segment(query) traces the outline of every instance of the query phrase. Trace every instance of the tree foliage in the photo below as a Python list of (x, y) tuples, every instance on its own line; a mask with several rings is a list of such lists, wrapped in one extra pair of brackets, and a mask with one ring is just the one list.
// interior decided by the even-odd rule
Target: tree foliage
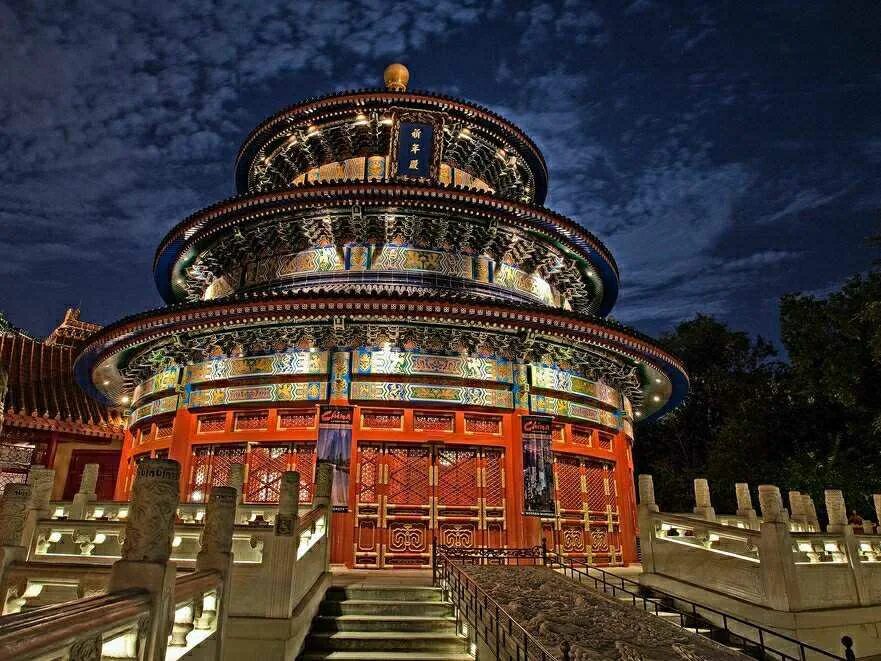
[(780, 301), (781, 337), (787, 360), (779, 359), (770, 343), (734, 330), (705, 315), (682, 323), (661, 340), (685, 361), (692, 384), (686, 403), (659, 421), (642, 424), (638, 430), (635, 457), (638, 471), (654, 474), (658, 501), (665, 510), (688, 511), (693, 507), (692, 479), (706, 476), (712, 484), (714, 504), (720, 511), (734, 511), (734, 483), (769, 484), (810, 493), (821, 506), (825, 488), (843, 488), (850, 507), (872, 517), (871, 494), (881, 492), (881, 382), (881, 271), (851, 279), (838, 291), (824, 298), (805, 295), (787, 295)]

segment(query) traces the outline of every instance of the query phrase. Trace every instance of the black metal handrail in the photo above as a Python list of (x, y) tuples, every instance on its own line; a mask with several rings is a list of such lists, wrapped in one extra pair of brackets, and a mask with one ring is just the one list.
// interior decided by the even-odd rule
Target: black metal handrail
[[(472, 557), (461, 553), (461, 549), (439, 545), (433, 540), (433, 584), (444, 589), (444, 597), (453, 603), (456, 620), (456, 631), (463, 631), (462, 622), (466, 623), (474, 634), (475, 640), (482, 639), (497, 658), (508, 658), (525, 661), (536, 658), (540, 661), (569, 661), (569, 645), (566, 641), (561, 644), (561, 655), (557, 655), (549, 650), (534, 636), (522, 626), (466, 572), (457, 561), (466, 561)], [(526, 554), (532, 549), (492, 549), (503, 553), (493, 556), (500, 559), (519, 558), (529, 558), (534, 560), (535, 556)], [(510, 556), (505, 552), (513, 552)]]
[[(712, 630), (723, 633), (728, 640), (761, 654), (761, 658), (773, 658), (782, 661), (808, 661), (808, 653), (836, 661), (847, 661), (847, 657), (843, 657), (711, 607), (652, 588), (643, 585), (633, 580), (577, 559), (567, 558), (556, 552), (547, 550), (544, 539), (542, 545), (528, 548), (494, 548), (470, 549), (439, 547), (447, 560), (458, 560), (464, 564), (510, 564), (509, 559), (520, 565), (525, 560), (551, 568), (559, 567), (564, 575), (580, 582), (585, 577), (593, 582), (595, 588), (616, 597), (621, 593), (629, 596), (633, 605), (641, 604), (644, 609), (657, 615), (671, 609), (679, 615), (680, 625), (685, 628), (690, 617), (696, 625), (699, 619)], [(784, 642), (795, 649), (797, 656), (779, 649), (772, 642)], [(711, 614), (721, 621), (721, 625), (708, 618), (706, 614)], [(744, 632), (739, 633), (731, 629), (733, 623)], [(755, 637), (747, 637), (747, 632), (753, 633)], [(664, 605), (661, 600), (666, 600), (669, 605)]]

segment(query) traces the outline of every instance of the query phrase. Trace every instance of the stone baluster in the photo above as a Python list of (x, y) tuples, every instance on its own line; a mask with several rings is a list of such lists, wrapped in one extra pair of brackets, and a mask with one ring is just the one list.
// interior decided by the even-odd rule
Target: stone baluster
[(0, 547), (22, 547), (22, 536), (27, 516), (27, 512), (32, 496), (32, 489), (30, 485), (15, 483), (11, 483), (6, 485), (0, 498)]
[(655, 567), (654, 562), (654, 539), (656, 531), (652, 514), (660, 511), (655, 499), (653, 476), (641, 473), (638, 477), (638, 485), (639, 501), (637, 514), (640, 542), (640, 549), (641, 561), (644, 573), (652, 573)]
[(828, 519), (827, 533), (842, 533), (848, 528), (847, 519), (846, 507), (842, 491), (827, 489), (824, 493)]
[[(194, 622), (196, 629), (210, 629), (216, 624), (216, 643), (218, 647), (222, 646), (233, 560), (232, 547), (236, 516), (237, 494), (233, 487), (218, 486), (212, 489), (206, 509), (205, 524), (202, 532), (200, 549), (196, 561), (196, 571), (212, 570), (219, 572), (222, 578), (222, 586), (215, 596), (205, 595), (196, 609), (198, 615)], [(218, 650), (216, 658), (223, 658), (222, 651)]]
[(638, 482), (639, 504), (646, 506), (649, 511), (658, 512), (659, 508), (656, 502), (654, 489), (653, 478), (651, 475), (643, 474), (638, 475)]
[(174, 614), (175, 565), (169, 562), (174, 534), (174, 526), (179, 497), (180, 466), (177, 461), (162, 459), (147, 459), (138, 464), (131, 494), (129, 514), (126, 522), (122, 558), (113, 565), (108, 587), (108, 594), (133, 588), (145, 590), (151, 594), (151, 614), (148, 627), (139, 643), (143, 652), (138, 658), (159, 659), (164, 658)]
[(805, 514), (802, 507), (802, 495), (800, 491), (790, 490), (788, 493), (789, 506), (790, 512), (790, 520), (794, 527), (795, 530), (805, 530)]
[(319, 462), (316, 468), (316, 480), (314, 490), (313, 507), (326, 506), (330, 507), (332, 494), (334, 471), (334, 465), (327, 462)]
[(100, 467), (99, 464), (86, 464), (83, 471), (78, 492), (74, 495), (69, 514), (69, 518), (75, 520), (87, 518), (89, 506), (97, 500), (96, 490)]
[(274, 526), (274, 535), (266, 541), (263, 554), (264, 564), (271, 571), (260, 586), (267, 598), (261, 600), (259, 604), (255, 601), (253, 606), (255, 615), (274, 618), (281, 617), (288, 618), (296, 605), (293, 600), (296, 586), (295, 580), (299, 539), (295, 534), (297, 529), (298, 519), (300, 481), (299, 474), (293, 470), (282, 474), (280, 487), (279, 504)]
[(38, 517), (43, 518), (48, 518), (51, 514), (50, 500), (54, 484), (55, 473), (54, 469), (48, 469), (41, 466), (32, 466), (28, 472), (27, 483), (32, 489), (29, 508), (37, 512)]
[(716, 515), (711, 503), (710, 491), (707, 479), (698, 478), (694, 480), (694, 488), (695, 504), (694, 513), (707, 520), (712, 521), (716, 521)]
[(29, 548), (32, 543), (39, 524), (39, 519), (49, 519), (52, 513), (50, 502), (54, 483), (55, 471), (41, 466), (32, 466), (29, 470), (26, 483), (32, 488), (22, 536), (22, 546)]
[(782, 523), (789, 524), (789, 519), (788, 514), (783, 504), (782, 496), (778, 487), (771, 485), (760, 485), (758, 488), (760, 508), (763, 522)]
[(802, 494), (802, 507), (807, 525), (809, 530), (815, 532), (820, 532), (820, 526), (815, 504), (812, 497), (808, 494)]
[[(27, 547), (23, 538), (27, 519), (29, 518), (28, 507), (33, 492), (28, 484), (11, 483), (6, 485), (0, 498), (0, 585), (6, 585), (5, 576), (6, 569), (11, 563), (20, 562), (25, 562), (27, 557)], [(4, 594), (0, 604), (0, 612), (4, 606), (3, 602), (8, 596)]]
[(758, 527), (758, 518), (752, 502), (751, 495), (748, 483), (735, 483), (735, 491), (737, 506), (736, 515), (747, 518), (749, 527), (754, 529)]
[(296, 530), (299, 513), (300, 474), (295, 471), (289, 471), (282, 474), (279, 506), (275, 521), (275, 535), (280, 536), (293, 536)]
[(325, 553), (324, 566), (328, 571), (330, 566), (331, 536), (331, 519), (332, 499), (334, 476), (336, 469), (334, 465), (326, 462), (319, 462), (316, 467), (316, 478), (314, 490), (313, 504), (313, 508), (323, 507), (327, 507), (327, 514), (325, 522)]
[(798, 610), (800, 602), (800, 592), (795, 569), (795, 558), (792, 552), (792, 542), (789, 517), (779, 488), (772, 485), (759, 485), (758, 490), (762, 521), (760, 525), (761, 537), (759, 541), (759, 551), (760, 569), (764, 592), (767, 596), (768, 605), (776, 610)]
[(239, 463), (235, 463), (230, 466), (228, 481), (228, 486), (236, 490), (236, 500), (237, 504), (241, 504), (243, 501), (245, 474), (245, 468), (244, 464)]

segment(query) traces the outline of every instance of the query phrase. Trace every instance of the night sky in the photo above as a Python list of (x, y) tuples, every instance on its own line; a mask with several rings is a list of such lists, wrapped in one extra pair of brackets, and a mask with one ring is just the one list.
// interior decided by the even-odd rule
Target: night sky
[(208, 2), (32, 2), (0, 2), (0, 308), (13, 324), (41, 336), (51, 330), (67, 306), (81, 306), (83, 318), (102, 323), (161, 304), (150, 271), (154, 249), (167, 230), (189, 213), (233, 194), (233, 160), (243, 138), (263, 118), (298, 100), (336, 90), (379, 86), (384, 65), (401, 60), (411, 69), (411, 87), (465, 97), (507, 116), (528, 131), (545, 153), (551, 174), (548, 206), (571, 216), (606, 242), (619, 260), (623, 288), (613, 316), (654, 335), (699, 312), (714, 314), (740, 329), (777, 339), (777, 298), (788, 291), (827, 293), (854, 273), (866, 271), (879, 254), (864, 239), (879, 230), (881, 185), (881, 2), (608, 2), (517, 3), (420, 0), (401, 2), (277, 1)]

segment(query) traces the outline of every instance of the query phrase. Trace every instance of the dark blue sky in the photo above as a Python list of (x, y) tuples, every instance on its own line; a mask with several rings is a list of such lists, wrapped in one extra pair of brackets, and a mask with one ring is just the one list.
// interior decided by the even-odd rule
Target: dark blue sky
[(867, 270), (878, 253), (864, 239), (878, 230), (881, 201), (881, 5), (877, 2), (588, 2), (584, 0), (546, 3), (421, 0), (402, 2), (251, 2), (34, 2), (0, 2), (0, 306), (12, 323), (38, 334), (47, 333), (69, 305), (81, 305), (84, 318), (102, 323), (161, 304), (149, 274), (153, 251), (164, 233), (186, 214), (233, 194), (232, 165), (240, 141), (261, 119), (300, 99), (341, 89), (377, 86), (386, 63), (401, 60), (411, 69), (411, 87), (464, 96), (510, 117), (534, 137), (548, 159), (551, 181), (548, 205), (575, 218), (611, 246), (621, 267), (622, 291), (614, 317), (655, 334), (698, 312), (712, 313), (739, 328), (777, 338), (777, 298), (786, 291), (827, 292), (853, 273)]

